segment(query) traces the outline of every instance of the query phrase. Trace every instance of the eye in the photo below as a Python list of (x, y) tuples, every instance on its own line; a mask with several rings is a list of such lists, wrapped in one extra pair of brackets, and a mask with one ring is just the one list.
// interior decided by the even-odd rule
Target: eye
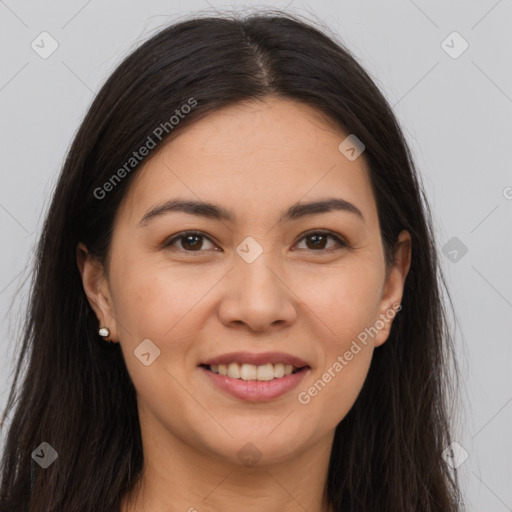
[(190, 231), (182, 233), (176, 236), (164, 244), (166, 248), (173, 246), (176, 242), (181, 241), (181, 248), (187, 252), (201, 252), (199, 249), (203, 248), (203, 243), (200, 239), (205, 239), (209, 241), (209, 243), (213, 245), (212, 243), (206, 236), (199, 232)]
[[(308, 233), (298, 241), (307, 240), (312, 241), (305, 249), (315, 252), (332, 252), (339, 249), (348, 247), (348, 244), (339, 237), (330, 232), (320, 231), (314, 231)], [(186, 252), (202, 252), (201, 249), (204, 249), (204, 242), (201, 240), (207, 240), (214, 248), (214, 250), (219, 250), (213, 244), (210, 239), (200, 232), (191, 231), (181, 233), (174, 237), (164, 244), (164, 248), (168, 248), (174, 246), (176, 242), (180, 242), (180, 248)], [(326, 248), (326, 243), (329, 238), (335, 241), (334, 247)]]
[[(310, 250), (314, 252), (332, 252), (341, 248), (348, 247), (348, 244), (344, 242), (341, 238), (337, 236), (332, 233), (323, 231), (316, 231), (312, 232), (309, 232), (298, 241), (306, 240), (306, 246), (307, 244), (306, 250)], [(329, 238), (333, 239), (336, 242), (334, 246), (327, 249), (325, 248), (326, 243)], [(307, 242), (308, 239), (311, 240), (311, 244)]]

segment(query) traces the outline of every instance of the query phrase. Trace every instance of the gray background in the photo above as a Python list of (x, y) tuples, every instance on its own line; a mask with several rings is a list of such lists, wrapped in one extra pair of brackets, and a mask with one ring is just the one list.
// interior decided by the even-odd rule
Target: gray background
[[(95, 93), (122, 57), (165, 24), (192, 11), (230, 8), (279, 7), (325, 22), (354, 53), (390, 101), (406, 133), (433, 211), (439, 251), (456, 309), (456, 318), (452, 319), (463, 380), (462, 406), (452, 410), (456, 426), (455, 437), (469, 457), (458, 467), (470, 512), (512, 512), (512, 364), (512, 247), (510, 239), (512, 220), (512, 165), (510, 160), (512, 105), (512, 0), (457, 2), (397, 0), (385, 2), (319, 0), (312, 3), (289, 2), (229, 4), (202, 1), (168, 2), (157, 0), (131, 2), (90, 0), (30, 1), (0, 0), (0, 152), (0, 224), (1, 232), (0, 303), (1, 327), (1, 406), (5, 403), (13, 359), (18, 351), (14, 336), (23, 317), (22, 307), (28, 289), (22, 280), (27, 276), (51, 192), (73, 136)], [(30, 45), (44, 30), (50, 33), (60, 46), (45, 60)], [(455, 59), (446, 52), (460, 52), (463, 42), (450, 35), (456, 30), (470, 46)], [(11, 308), (17, 287), (22, 290)]]

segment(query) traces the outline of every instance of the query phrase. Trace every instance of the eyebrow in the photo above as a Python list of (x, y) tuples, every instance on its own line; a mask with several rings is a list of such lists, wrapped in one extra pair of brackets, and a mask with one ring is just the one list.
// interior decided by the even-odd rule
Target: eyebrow
[[(176, 212), (181, 212), (206, 218), (222, 221), (235, 222), (236, 218), (235, 214), (221, 206), (208, 202), (178, 199), (173, 199), (153, 207), (146, 212), (140, 221), (138, 225), (143, 226), (147, 225), (150, 221), (165, 214)], [(289, 207), (279, 218), (278, 223), (282, 223), (313, 215), (325, 213), (333, 211), (341, 211), (354, 214), (364, 222), (366, 222), (362, 213), (354, 204), (339, 198), (329, 198), (327, 199), (303, 203), (296, 203)]]

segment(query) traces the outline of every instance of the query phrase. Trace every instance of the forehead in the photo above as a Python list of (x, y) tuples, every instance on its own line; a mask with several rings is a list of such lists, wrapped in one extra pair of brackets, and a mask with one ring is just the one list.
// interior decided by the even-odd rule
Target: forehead
[(233, 211), (237, 219), (249, 218), (257, 213), (260, 218), (263, 210), (275, 219), (285, 207), (297, 202), (335, 196), (355, 204), (363, 212), (368, 224), (375, 223), (377, 214), (366, 162), (363, 155), (351, 162), (337, 147), (348, 135), (323, 114), (309, 106), (293, 100), (272, 98), (261, 101), (244, 102), (221, 109), (186, 127), (156, 152), (137, 172), (125, 198), (124, 209), (128, 211), (132, 222), (138, 222), (149, 206), (177, 197), (193, 200), (202, 200), (222, 205)]

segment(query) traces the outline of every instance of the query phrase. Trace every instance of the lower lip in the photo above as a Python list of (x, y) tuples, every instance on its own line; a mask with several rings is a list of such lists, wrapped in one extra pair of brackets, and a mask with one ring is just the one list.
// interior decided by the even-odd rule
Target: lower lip
[(309, 366), (295, 373), (280, 378), (276, 378), (270, 381), (245, 380), (232, 378), (215, 373), (203, 367), (199, 367), (202, 372), (208, 377), (213, 384), (223, 391), (237, 398), (253, 402), (271, 400), (283, 395), (298, 386), (298, 385), (309, 371)]

